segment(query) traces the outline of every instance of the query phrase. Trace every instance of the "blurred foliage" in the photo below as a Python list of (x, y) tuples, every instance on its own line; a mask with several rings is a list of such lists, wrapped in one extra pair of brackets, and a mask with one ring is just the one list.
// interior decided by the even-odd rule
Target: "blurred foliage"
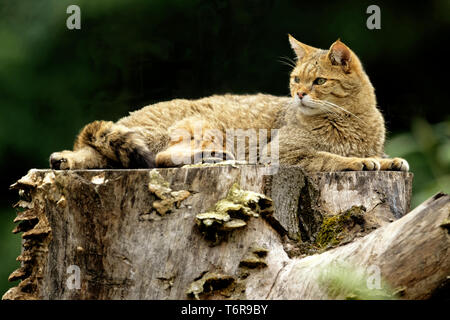
[(21, 244), (20, 237), (16, 235), (13, 235), (11, 231), (15, 228), (13, 221), (16, 215), (13, 209), (4, 208), (6, 209), (0, 210), (0, 254), (1, 258), (0, 267), (0, 295), (2, 295), (8, 288), (18, 284), (19, 281), (11, 282), (7, 280), (12, 271), (20, 267), (20, 263), (16, 259), (20, 252)]
[(318, 282), (328, 295), (329, 299), (338, 300), (394, 300), (399, 298), (396, 293), (382, 277), (375, 265), (368, 266), (367, 269), (338, 260), (324, 267), (319, 268)]
[[(279, 95), (288, 95), (288, 68), (277, 61), (283, 56), (293, 57), (287, 38), (287, 33), (312, 46), (326, 48), (339, 37), (360, 56), (377, 92), (378, 102), (386, 118), (388, 129), (393, 133), (388, 148), (392, 156), (406, 156), (415, 175), (414, 190), (414, 205), (439, 189), (448, 190), (448, 122), (440, 122), (448, 117), (448, 84), (442, 80), (442, 62), (435, 54), (442, 52), (442, 40), (449, 30), (449, 0), (435, 0), (427, 2), (377, 2), (381, 9), (382, 30), (366, 29), (366, 8), (373, 2), (344, 0), (337, 2), (318, 1), (228, 0), (0, 0), (0, 164), (2, 171), (0, 180), (0, 228), (1, 236), (0, 294), (11, 286), (5, 278), (18, 264), (14, 259), (19, 253), (20, 236), (10, 234), (14, 210), (10, 209), (17, 196), (7, 188), (31, 168), (48, 167), (48, 157), (51, 152), (71, 148), (75, 136), (83, 125), (95, 119), (116, 120), (133, 110), (154, 102), (176, 98), (194, 98), (227, 92), (242, 93), (264, 92)], [(66, 8), (73, 3), (81, 7), (81, 30), (67, 30), (66, 25)], [(412, 123), (412, 133), (396, 134), (410, 129), (413, 115), (418, 118)]]
[(413, 189), (413, 195), (411, 208), (414, 208), (434, 194), (440, 191), (450, 193), (450, 119), (433, 125), (421, 118), (415, 118), (412, 122), (412, 126), (411, 131), (399, 134), (392, 137), (386, 144), (385, 150), (388, 155), (393, 155), (407, 159), (410, 166), (410, 171), (414, 172)]

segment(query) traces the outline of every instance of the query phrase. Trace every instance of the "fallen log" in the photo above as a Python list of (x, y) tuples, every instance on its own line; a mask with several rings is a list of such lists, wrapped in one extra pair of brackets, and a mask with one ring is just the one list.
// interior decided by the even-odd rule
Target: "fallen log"
[[(449, 196), (437, 196), (404, 217), (409, 210), (412, 174), (401, 172), (352, 172), (305, 174), (297, 167), (281, 167), (276, 172), (270, 167), (245, 165), (236, 167), (211, 165), (168, 169), (138, 170), (89, 170), (69, 171), (33, 170), (11, 187), (19, 190), (22, 199), (16, 205), (21, 208), (15, 221), (19, 223), (14, 232), (22, 232), (23, 245), (20, 268), (11, 274), (10, 280), (22, 280), (17, 287), (11, 288), (2, 299), (304, 299), (365, 298), (375, 297), (390, 298), (400, 296), (413, 299), (427, 298), (446, 281), (449, 272), (448, 231), (440, 226), (449, 213)], [(358, 282), (371, 280), (374, 284), (370, 294), (345, 280), (345, 276), (367, 268), (376, 270), (367, 276), (362, 272)]]
[[(450, 196), (440, 193), (431, 198), (404, 217), (371, 233), (363, 238), (341, 247), (302, 259), (293, 259), (287, 262), (279, 273), (271, 291), (265, 298), (272, 299), (318, 299), (341, 298), (358, 298), (358, 294), (364, 294), (371, 298), (387, 298), (424, 299), (431, 298), (438, 288), (440, 291), (445, 284), (448, 296), (450, 269), (450, 238), (449, 234)], [(366, 285), (371, 276), (380, 276), (378, 288), (371, 293), (365, 288), (361, 289), (361, 285)], [(347, 281), (356, 281), (353, 288), (341, 283)], [(351, 275), (352, 279), (345, 278)]]

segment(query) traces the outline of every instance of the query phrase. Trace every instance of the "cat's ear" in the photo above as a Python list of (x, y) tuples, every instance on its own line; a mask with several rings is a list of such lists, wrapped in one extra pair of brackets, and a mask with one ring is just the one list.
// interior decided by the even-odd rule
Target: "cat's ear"
[(342, 42), (341, 42), (339, 38), (337, 41), (332, 44), (330, 48), (327, 56), (330, 61), (333, 65), (338, 65), (342, 66), (342, 67), (345, 72), (349, 72), (350, 71), (350, 67), (352, 60), (352, 53), (350, 49)]
[(314, 48), (304, 44), (295, 39), (294, 37), (289, 34), (288, 35), (290, 44), (296, 55), (297, 56), (297, 60), (300, 61), (304, 57), (314, 50)]

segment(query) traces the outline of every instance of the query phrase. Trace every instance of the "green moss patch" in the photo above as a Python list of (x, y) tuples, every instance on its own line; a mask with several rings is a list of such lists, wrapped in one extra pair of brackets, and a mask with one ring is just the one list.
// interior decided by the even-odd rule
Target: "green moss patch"
[(364, 226), (365, 222), (364, 218), (364, 214), (366, 210), (363, 206), (354, 206), (343, 213), (328, 217), (324, 218), (321, 226), (317, 234), (315, 244), (316, 245), (321, 248), (325, 248), (338, 245), (345, 238), (348, 233), (355, 225)]

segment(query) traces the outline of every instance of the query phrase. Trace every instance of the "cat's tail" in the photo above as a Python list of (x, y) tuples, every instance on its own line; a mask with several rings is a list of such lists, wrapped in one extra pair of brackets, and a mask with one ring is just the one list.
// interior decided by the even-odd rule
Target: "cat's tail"
[(145, 139), (146, 134), (144, 129), (138, 128), (130, 128), (107, 121), (94, 121), (83, 128), (78, 136), (74, 145), (74, 150), (54, 153), (50, 156), (50, 165), (52, 169), (77, 169), (100, 168), (151, 168), (155, 167), (155, 156), (149, 149)]

